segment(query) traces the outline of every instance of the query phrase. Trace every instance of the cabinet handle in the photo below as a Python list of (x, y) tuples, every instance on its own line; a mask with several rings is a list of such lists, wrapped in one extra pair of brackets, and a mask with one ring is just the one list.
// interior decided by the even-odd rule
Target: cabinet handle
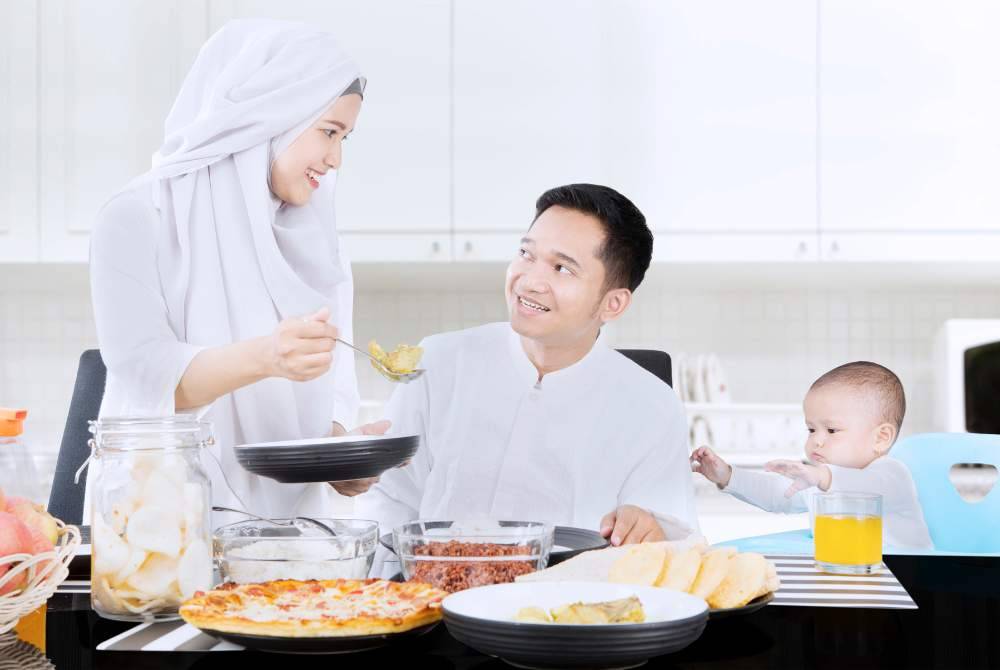
[(432, 254), (436, 254), (440, 253), (441, 247), (440, 242), (435, 240), (432, 244)]
[(473, 249), (473, 245), (472, 242), (467, 240), (464, 245), (464, 250), (466, 254), (472, 253)]
[(838, 255), (840, 250), (838, 242), (835, 239), (831, 244), (830, 251), (832, 255)]
[(808, 250), (808, 245), (806, 241), (800, 241), (797, 251), (797, 257), (803, 257), (807, 254)]

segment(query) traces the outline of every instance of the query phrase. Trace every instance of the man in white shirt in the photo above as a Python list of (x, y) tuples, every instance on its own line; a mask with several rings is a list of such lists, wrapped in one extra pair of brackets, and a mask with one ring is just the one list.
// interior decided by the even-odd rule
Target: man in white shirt
[[(511, 320), (425, 338), (422, 364), (427, 373), (412, 383), (398, 386), (385, 409), (394, 434), (418, 434), (422, 445), (410, 464), (383, 474), (380, 481), (357, 499), (356, 516), (377, 519), (385, 530), (414, 519), (449, 519), (535, 520), (600, 530), (615, 545), (686, 537), (698, 531), (686, 445), (686, 420), (677, 397), (668, 385), (608, 346), (600, 336), (601, 326), (625, 314), (650, 262), (653, 238), (640, 211), (626, 198), (608, 187), (578, 184), (551, 189), (537, 200), (535, 218), (507, 272), (505, 293)], [(341, 493), (356, 494), (371, 482), (333, 484)]]

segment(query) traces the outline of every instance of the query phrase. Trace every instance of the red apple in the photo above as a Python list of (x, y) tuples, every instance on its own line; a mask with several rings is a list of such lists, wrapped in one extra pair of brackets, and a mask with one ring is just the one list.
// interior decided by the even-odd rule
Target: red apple
[(19, 497), (7, 497), (6, 511), (14, 515), (29, 527), (37, 529), (46, 536), (53, 545), (58, 541), (58, 525), (53, 517), (45, 510), (44, 506)]
[[(34, 542), (31, 531), (26, 524), (13, 515), (5, 512), (0, 512), (0, 558), (18, 553), (33, 553)], [(26, 578), (26, 572), (0, 587), (0, 595), (11, 592), (22, 587)], [(7, 573), (13, 563), (0, 563), (0, 577)]]

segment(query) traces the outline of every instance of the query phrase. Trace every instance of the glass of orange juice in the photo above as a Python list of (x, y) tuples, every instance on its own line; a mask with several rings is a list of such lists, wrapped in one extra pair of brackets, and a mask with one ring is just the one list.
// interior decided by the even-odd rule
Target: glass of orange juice
[(882, 564), (882, 495), (876, 494), (845, 492), (817, 494), (816, 502), (814, 536), (816, 565), (821, 571), (838, 574), (870, 574), (880, 569)]

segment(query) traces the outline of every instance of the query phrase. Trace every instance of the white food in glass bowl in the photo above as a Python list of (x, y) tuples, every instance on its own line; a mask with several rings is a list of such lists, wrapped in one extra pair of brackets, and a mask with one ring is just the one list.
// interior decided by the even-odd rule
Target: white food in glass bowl
[(367, 577), (374, 557), (374, 550), (366, 555), (356, 556), (353, 545), (341, 547), (335, 537), (330, 539), (311, 537), (291, 539), (264, 539), (226, 548), (220, 566), (223, 580), (239, 583), (255, 583), (283, 579), (311, 580), (348, 579), (361, 579)]

